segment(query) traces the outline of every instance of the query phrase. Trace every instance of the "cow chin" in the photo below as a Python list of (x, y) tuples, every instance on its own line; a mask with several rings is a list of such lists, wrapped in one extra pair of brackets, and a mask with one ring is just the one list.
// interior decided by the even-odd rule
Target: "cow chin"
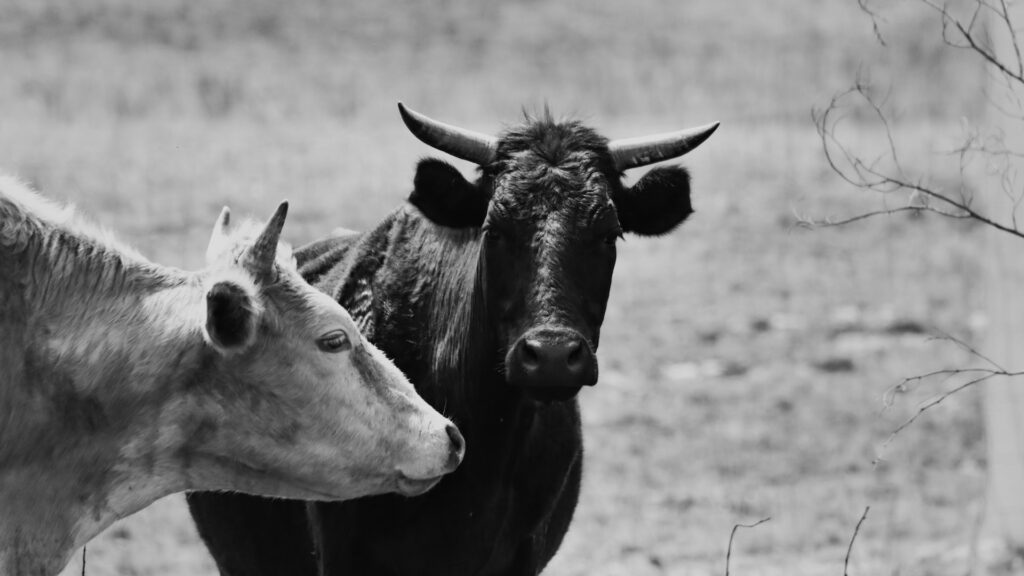
[(578, 386), (561, 386), (533, 387), (527, 386), (522, 388), (524, 395), (531, 400), (543, 404), (547, 404), (571, 401), (575, 399), (582, 387)]

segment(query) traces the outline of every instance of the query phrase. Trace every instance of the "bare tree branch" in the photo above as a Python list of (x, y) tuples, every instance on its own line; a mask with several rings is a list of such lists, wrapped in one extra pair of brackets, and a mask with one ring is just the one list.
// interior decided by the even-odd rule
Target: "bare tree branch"
[[(966, 196), (966, 189), (961, 185), (959, 198), (907, 176), (899, 156), (889, 119), (882, 109), (882, 104), (871, 95), (869, 86), (859, 79), (851, 89), (834, 96), (824, 111), (812, 110), (812, 118), (815, 123), (826, 159), (831, 169), (845, 181), (858, 188), (886, 194), (902, 191), (908, 193), (912, 200), (915, 195), (937, 201), (949, 209), (943, 209), (925, 204), (920, 206), (920, 210), (934, 212), (947, 217), (976, 220), (998, 230), (1024, 239), (1024, 232), (1018, 228), (1014, 216), (1009, 225), (1001, 223), (988, 215), (977, 210), (972, 205), (972, 199)], [(837, 136), (838, 127), (845, 117), (839, 115), (844, 100), (852, 96), (860, 97), (884, 129), (888, 152), (880, 158), (869, 162), (852, 152)], [(854, 222), (875, 215), (890, 214), (892, 210), (881, 210), (846, 218), (847, 222)], [(894, 167), (891, 171), (881, 167), (883, 159)], [(959, 150), (962, 155), (970, 142)], [(962, 156), (961, 163), (967, 162)]]
[(977, 376), (935, 397), (921, 405), (915, 413), (892, 431), (888, 438), (883, 442), (882, 447), (886, 447), (905, 429), (911, 425), (928, 410), (940, 404), (948, 398), (966, 389), (996, 377), (1013, 377), (1024, 376), (1024, 371), (1015, 371), (995, 370), (987, 368), (953, 368), (938, 370), (925, 374), (904, 379), (900, 386), (904, 387), (911, 383), (920, 381), (927, 378), (940, 375), (953, 376), (968, 374), (976, 374)]
[[(1010, 68), (1011, 64), (1008, 64), (997, 57), (993, 50), (983, 45), (981, 40), (976, 36), (974, 30), (980, 12), (984, 7), (1000, 16), (1005, 22), (1012, 36), (1015, 36), (1014, 27), (1008, 13), (1003, 13), (982, 0), (977, 0), (975, 10), (972, 14), (971, 18), (966, 24), (949, 13), (946, 5), (940, 5), (932, 0), (919, 0), (924, 4), (940, 14), (943, 27), (943, 39), (946, 44), (955, 48), (973, 51), (984, 60), (1008, 77), (1024, 85), (1024, 67), (1021, 60), (1019, 50), (1017, 54), (1016, 71)], [(957, 43), (948, 36), (948, 26), (953, 27), (965, 43)]]
[(999, 12), (1001, 19), (1010, 35), (1013, 48), (1015, 55), (1017, 67), (1017, 75), (1024, 77), (1024, 60), (1022, 60), (1017, 34), (1012, 21), (1010, 17), (1008, 8), (1005, 0), (1000, 0), (1000, 5), (1001, 9)]
[(888, 46), (881, 33), (879, 22), (884, 21), (878, 13), (870, 9), (867, 4), (867, 0), (857, 0), (860, 9), (871, 18), (874, 33), (877, 40), (881, 46), (886, 47)]
[[(950, 218), (972, 220), (1024, 240), (1024, 219), (1019, 219), (1017, 212), (1024, 204), (1024, 150), (1010, 149), (1002, 130), (1010, 122), (1024, 122), (1024, 55), (1011, 9), (1014, 0), (974, 0), (967, 6), (947, 0), (918, 0), (919, 4), (938, 15), (943, 43), (954, 50), (966, 50), (983, 63), (986, 78), (984, 96), (997, 117), (982, 131), (963, 121), (963, 142), (947, 153), (956, 156), (958, 183), (942, 186), (920, 175), (912, 162), (904, 162), (907, 150), (897, 144), (897, 119), (888, 100), (859, 75), (850, 88), (835, 95), (824, 109), (811, 111), (828, 167), (845, 182), (862, 191), (879, 193), (883, 200), (882, 208), (837, 218), (812, 219), (797, 217), (799, 225), (810, 227), (846, 225), (876, 217), (907, 212), (917, 214), (931, 212)], [(948, 398), (974, 386), (996, 378), (1024, 377), (1024, 370), (1008, 370), (967, 343), (944, 332), (935, 339), (949, 341), (971, 356), (963, 367), (944, 368), (908, 377), (886, 391), (883, 397), (883, 411), (893, 406), (895, 395), (928, 383), (941, 382), (940, 392), (918, 405), (915, 411), (890, 433), (880, 447), (886, 448), (908, 427)], [(1008, 201), (998, 209), (1009, 206), (1010, 214), (995, 211), (995, 205), (977, 206), (968, 168), (979, 159), (998, 179), (987, 180), (996, 195), (1001, 193)], [(849, 120), (866, 118), (872, 129), (878, 127), (877, 155), (856, 149), (855, 139), (845, 132)], [(858, 8), (871, 19), (873, 32), (881, 46), (888, 46), (881, 33), (882, 14), (866, 0), (857, 0)], [(854, 543), (871, 507), (866, 507), (855, 527), (844, 560), (843, 576), (847, 576)], [(893, 193), (906, 197), (905, 206), (889, 201)], [(1003, 50), (1003, 34), (1008, 36)]]
[(813, 220), (798, 215), (797, 225), (811, 229), (818, 228), (844, 226), (858, 221), (865, 220), (878, 216), (889, 215), (905, 212), (909, 212), (917, 214), (925, 212), (930, 212), (939, 214), (945, 217), (957, 219), (971, 219), (969, 215), (943, 211), (930, 206), (903, 206), (905, 207), (894, 208), (861, 213), (857, 215), (836, 220), (827, 217), (823, 219)]
[(745, 528), (754, 528), (770, 520), (770, 516), (762, 519), (752, 524), (735, 524), (731, 531), (727, 551), (725, 571), (725, 576), (729, 576), (730, 572), (730, 568), (731, 554), (733, 542), (737, 529), (742, 527)]
[[(968, 380), (933, 397), (919, 406), (916, 412), (895, 428), (881, 445), (882, 450), (888, 447), (900, 433), (920, 418), (924, 413), (940, 404), (950, 397), (966, 389), (994, 378), (1008, 378), (1024, 376), (1024, 371), (1008, 371), (993, 360), (962, 340), (944, 332), (928, 340), (939, 340), (951, 342), (971, 355), (985, 362), (989, 366), (960, 368), (944, 368), (905, 378), (899, 383), (889, 388), (883, 395), (883, 411), (888, 409), (894, 404), (895, 396), (900, 393), (905, 393), (915, 385), (936, 377), (942, 377), (942, 382), (961, 376), (969, 376)], [(876, 457), (873, 462), (874, 467), (882, 461), (882, 457)]]
[(939, 330), (940, 335), (930, 338), (930, 340), (943, 340), (951, 342), (967, 352), (971, 355), (980, 359), (987, 363), (998, 371), (1006, 372), (1006, 369), (987, 356), (980, 352), (963, 340), (956, 337), (946, 332)]
[(843, 575), (848, 576), (848, 566), (854, 543), (861, 527), (867, 516), (871, 506), (867, 506), (857, 523), (851, 538), (849, 542), (848, 547), (844, 561), (844, 570)]
[[(983, 157), (988, 161), (1024, 158), (1024, 153), (1007, 149), (1001, 137), (985, 140), (976, 133), (968, 133), (965, 144), (953, 151), (959, 155), (960, 185), (955, 193), (946, 192), (917, 177), (909, 176), (902, 163), (892, 128), (890, 115), (885, 112), (887, 97), (876, 98), (869, 82), (859, 76), (851, 88), (834, 96), (824, 111), (812, 111), (829, 167), (846, 182), (858, 188), (884, 194), (903, 192), (909, 196), (908, 206), (894, 210), (885, 209), (856, 215), (836, 221), (828, 219), (823, 221), (805, 220), (800, 224), (811, 227), (841, 225), (896, 212), (934, 212), (946, 217), (975, 220), (1000, 231), (1024, 238), (1016, 211), (1024, 204), (1024, 187), (1018, 186), (1017, 172), (1004, 165), (1000, 186), (1012, 205), (1011, 213), (1001, 220), (973, 207), (973, 196), (965, 183), (965, 173), (972, 154)], [(952, 48), (971, 51), (988, 65), (988, 73), (994, 74), (1007, 89), (1002, 97), (1016, 112), (987, 95), (995, 108), (1011, 119), (1024, 122), (1024, 103), (1020, 93), (1024, 85), (1024, 58), (1014, 22), (1006, 0), (974, 0), (972, 9), (961, 17), (950, 11), (949, 5), (938, 0), (917, 0), (920, 4), (935, 12), (941, 21), (943, 42)], [(836, 134), (847, 115), (842, 111), (851, 98), (858, 98), (883, 129), (887, 150), (876, 158), (866, 158), (852, 151)], [(1004, 58), (995, 51), (983, 25), (983, 16), (1010, 35), (1011, 54)], [(871, 19), (876, 36), (882, 45), (887, 45), (880, 33), (881, 14), (869, 5), (869, 0), (857, 0), (858, 7)], [(935, 200), (937, 207), (919, 200)]]
[[(965, 28), (960, 21), (951, 18), (943, 8), (944, 18), (949, 18), (958, 31), (967, 42), (969, 47), (990, 64), (995, 67), (1007, 76), (1019, 82), (1024, 83), (1024, 72), (1011, 70), (1006, 63), (1002, 61), (990, 50), (982, 46), (974, 34), (969, 28)], [(974, 23), (972, 18), (971, 27)], [(1019, 62), (1019, 52), (1018, 54), (1018, 64)]]

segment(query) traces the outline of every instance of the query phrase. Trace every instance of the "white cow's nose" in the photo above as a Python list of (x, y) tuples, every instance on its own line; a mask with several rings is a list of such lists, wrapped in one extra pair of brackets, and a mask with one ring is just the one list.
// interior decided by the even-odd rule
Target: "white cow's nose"
[(446, 431), (450, 441), (450, 452), (446, 468), (446, 472), (454, 471), (462, 461), (465, 453), (465, 441), (459, 429), (453, 424), (449, 423), (446, 427)]

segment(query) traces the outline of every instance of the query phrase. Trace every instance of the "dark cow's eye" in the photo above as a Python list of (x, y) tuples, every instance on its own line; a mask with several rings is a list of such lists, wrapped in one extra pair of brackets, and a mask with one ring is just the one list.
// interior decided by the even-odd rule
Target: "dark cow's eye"
[(317, 340), (318, 347), (324, 352), (333, 353), (341, 352), (351, 349), (352, 345), (346, 333), (341, 330), (335, 330), (323, 336)]
[(603, 241), (606, 245), (613, 246), (615, 245), (618, 239), (623, 237), (622, 231), (615, 231), (604, 235)]

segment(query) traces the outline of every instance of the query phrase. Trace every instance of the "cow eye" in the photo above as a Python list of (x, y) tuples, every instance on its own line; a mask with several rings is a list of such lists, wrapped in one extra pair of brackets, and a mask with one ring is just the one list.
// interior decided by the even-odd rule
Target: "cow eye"
[(348, 336), (343, 330), (335, 330), (323, 336), (317, 340), (317, 345), (323, 352), (334, 353), (350, 350), (352, 346)]
[(623, 233), (620, 231), (615, 231), (604, 235), (603, 241), (606, 245), (613, 246), (615, 245), (618, 239), (623, 237)]

